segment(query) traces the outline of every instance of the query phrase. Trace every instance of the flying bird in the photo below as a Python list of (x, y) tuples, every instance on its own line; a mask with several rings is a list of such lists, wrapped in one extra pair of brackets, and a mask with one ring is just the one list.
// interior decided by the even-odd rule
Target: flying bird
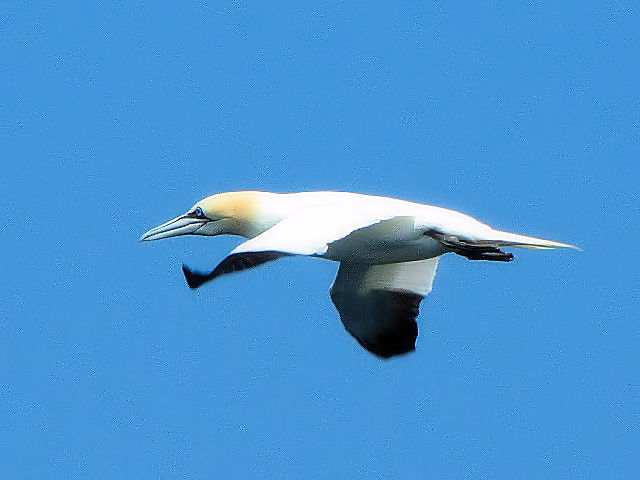
[(182, 269), (189, 287), (197, 288), (218, 276), (251, 268), (285, 256), (300, 255), (318, 257), (339, 262), (338, 272), (329, 293), (345, 328), (364, 348), (381, 358), (387, 358), (414, 350), (418, 331), (416, 320), (421, 300), (431, 291), (439, 259), (443, 254), (452, 252), (472, 260), (507, 262), (513, 260), (513, 254), (502, 251), (503, 246), (535, 249), (578, 248), (568, 244), (497, 230), (463, 213), (445, 208), (385, 197), (343, 192), (328, 192), (275, 193), (255, 191), (240, 191), (211, 195), (198, 202), (184, 214), (146, 232), (139, 240), (148, 241), (184, 235), (238, 235), (248, 239), (231, 251), (210, 273), (197, 272), (183, 265)]

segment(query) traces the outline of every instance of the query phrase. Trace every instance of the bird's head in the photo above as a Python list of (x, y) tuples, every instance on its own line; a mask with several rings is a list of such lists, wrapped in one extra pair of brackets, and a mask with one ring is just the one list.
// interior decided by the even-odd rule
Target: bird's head
[(145, 241), (157, 240), (182, 235), (203, 235), (212, 236), (224, 234), (238, 235), (246, 237), (253, 237), (271, 225), (262, 225), (268, 219), (262, 216), (261, 211), (270, 193), (253, 191), (240, 191), (216, 194), (205, 198), (198, 202), (184, 214), (152, 229), (143, 234), (140, 240)]

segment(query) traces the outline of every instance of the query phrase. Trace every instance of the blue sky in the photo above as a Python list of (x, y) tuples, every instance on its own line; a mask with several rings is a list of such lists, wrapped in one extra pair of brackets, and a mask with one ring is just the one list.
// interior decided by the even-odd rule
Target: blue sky
[[(459, 478), (632, 478), (640, 468), (639, 261), (637, 241), (640, 175), (639, 12), (635, 2), (406, 3), (370, 2), (97, 3), (93, 5), (6, 2), (0, 14), (0, 146), (3, 174), (0, 180), (0, 261), (0, 475), (4, 478)], [(499, 228), (579, 244), (583, 252), (517, 252), (513, 263), (470, 262), (453, 254), (442, 259), (433, 293), (423, 302), (417, 352), (384, 363), (364, 351), (344, 331), (327, 294), (337, 266), (317, 259), (293, 258), (220, 279), (193, 293), (186, 287), (179, 265), (210, 269), (238, 242), (232, 238), (182, 238), (140, 245), (139, 234), (183, 211), (207, 194), (238, 189), (289, 191), (328, 189), (390, 195), (460, 209)]]

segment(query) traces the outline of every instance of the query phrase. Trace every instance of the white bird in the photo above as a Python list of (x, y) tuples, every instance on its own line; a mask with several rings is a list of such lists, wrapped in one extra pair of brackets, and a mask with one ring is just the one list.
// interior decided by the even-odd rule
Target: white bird
[(465, 214), (444, 208), (385, 197), (342, 192), (307, 192), (282, 194), (253, 191), (241, 191), (216, 194), (197, 202), (188, 212), (146, 232), (139, 240), (148, 241), (183, 235), (238, 235), (249, 239), (237, 247), (210, 273), (195, 272), (183, 265), (183, 271), (189, 287), (195, 288), (221, 275), (246, 269), (289, 255), (306, 255), (340, 262), (339, 270), (329, 293), (346, 329), (365, 348), (379, 357), (386, 358), (413, 351), (418, 332), (416, 319), (420, 302), (431, 290), (440, 256), (451, 251), (472, 260), (511, 261), (514, 255), (502, 251), (499, 247), (517, 247), (538, 249), (577, 248), (571, 245), (497, 230)]

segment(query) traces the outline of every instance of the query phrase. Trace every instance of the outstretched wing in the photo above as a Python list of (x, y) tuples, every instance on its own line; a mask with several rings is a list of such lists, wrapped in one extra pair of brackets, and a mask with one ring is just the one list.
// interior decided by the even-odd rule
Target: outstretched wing
[(345, 329), (367, 350), (382, 358), (387, 358), (415, 350), (415, 344), (418, 333), (416, 319), (421, 301), (431, 290), (437, 267), (439, 256), (428, 260), (378, 265), (369, 265), (341, 263), (336, 279), (330, 290), (330, 296), (339, 313)]
[(257, 266), (284, 256), (295, 255), (321, 255), (326, 253), (329, 245), (348, 236), (352, 233), (379, 223), (386, 220), (363, 212), (344, 212), (333, 209), (319, 209), (307, 210), (303, 213), (286, 218), (261, 234), (241, 244), (232, 251), (215, 269), (208, 273), (196, 272), (183, 264), (183, 272), (189, 286), (194, 289), (221, 275), (239, 271)]
[(198, 272), (191, 269), (183, 264), (182, 267), (183, 273), (189, 287), (193, 289), (199, 287), (203, 284), (223, 274), (232, 273), (255, 267), (267, 262), (275, 260), (281, 257), (290, 255), (291, 254), (275, 251), (264, 251), (260, 252), (250, 252), (230, 254), (209, 273)]

